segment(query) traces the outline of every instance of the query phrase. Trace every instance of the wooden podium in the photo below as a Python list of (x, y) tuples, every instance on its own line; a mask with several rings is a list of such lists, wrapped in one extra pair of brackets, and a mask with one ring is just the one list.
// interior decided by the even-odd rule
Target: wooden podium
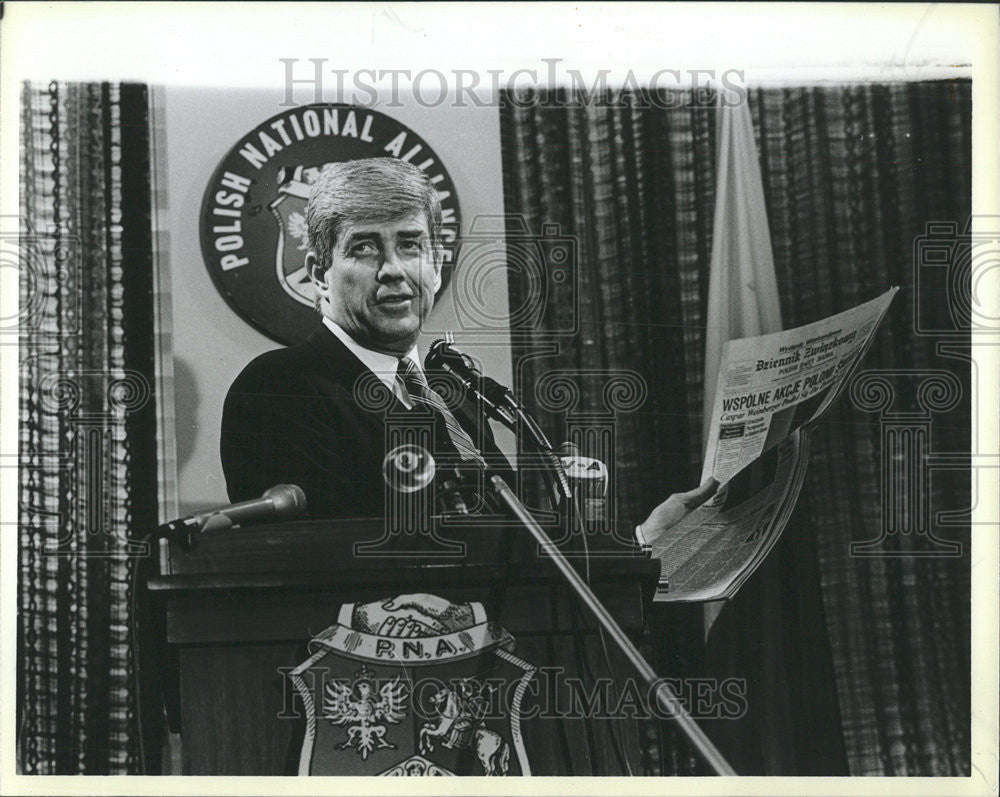
[[(501, 523), (440, 527), (440, 536), (465, 545), (465, 552), (426, 550), (427, 540), (403, 535), (383, 538), (383, 520), (304, 521), (205, 533), (190, 553), (173, 544), (161, 558), (160, 572), (147, 584), (153, 605), (162, 619), (166, 645), (155, 658), (166, 665), (156, 677), (163, 681), (170, 727), (182, 735), (184, 775), (295, 775), (303, 722), (294, 718), (303, 714), (287, 674), (307, 657), (308, 640), (334, 623), (342, 603), (371, 601), (408, 593), (431, 593), (456, 603), (477, 601), (516, 638), (516, 655), (539, 667), (557, 668), (568, 680), (604, 677), (616, 684), (634, 675), (622, 656), (609, 645), (610, 673), (593, 623), (570, 594), (554, 566), (539, 553), (527, 532)], [(621, 755), (626, 755), (635, 774), (639, 774), (639, 740), (637, 721), (564, 717), (551, 720), (550, 731), (534, 738), (528, 751), (534, 774), (582, 775), (623, 774)], [(622, 542), (630, 531), (616, 539), (590, 537), (590, 583), (595, 592), (633, 639), (642, 632), (659, 574), (659, 563)], [(585, 560), (576, 555), (572, 560), (582, 574)]]

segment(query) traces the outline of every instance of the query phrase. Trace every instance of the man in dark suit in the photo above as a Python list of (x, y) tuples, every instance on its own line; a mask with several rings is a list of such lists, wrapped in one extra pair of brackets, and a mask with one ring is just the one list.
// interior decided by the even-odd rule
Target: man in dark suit
[(396, 158), (379, 158), (329, 165), (318, 178), (306, 211), (309, 245), (304, 263), (315, 288), (322, 324), (301, 344), (265, 353), (251, 362), (232, 384), (223, 411), (221, 454), (230, 501), (253, 499), (275, 483), (297, 483), (306, 493), (310, 515), (326, 517), (376, 517), (385, 515), (384, 459), (388, 449), (387, 425), (398, 424), (411, 414), (416, 425), (429, 420), (435, 455), (459, 460), (467, 439), (486, 460), (510, 474), (510, 467), (497, 447), (490, 429), (470, 401), (446, 401), (446, 410), (433, 403), (441, 394), (428, 398), (416, 342), (440, 284), (442, 249), (439, 233), (442, 212), (433, 186), (421, 170)]
[[(378, 517), (386, 514), (383, 462), (388, 449), (387, 428), (412, 413), (414, 422), (431, 419), (435, 458), (481, 466), (484, 460), (512, 478), (511, 468), (498, 449), (487, 422), (470, 402), (446, 401), (427, 385), (415, 345), (440, 285), (443, 250), (439, 236), (441, 209), (434, 187), (422, 170), (395, 158), (376, 158), (328, 165), (319, 176), (307, 205), (308, 249), (304, 263), (315, 288), (322, 325), (301, 344), (263, 354), (250, 363), (231, 386), (223, 411), (221, 455), (230, 500), (235, 502), (259, 496), (277, 482), (298, 484), (306, 493), (310, 515), (326, 517)], [(657, 535), (708, 496), (703, 489), (673, 496), (657, 508), (646, 522)]]

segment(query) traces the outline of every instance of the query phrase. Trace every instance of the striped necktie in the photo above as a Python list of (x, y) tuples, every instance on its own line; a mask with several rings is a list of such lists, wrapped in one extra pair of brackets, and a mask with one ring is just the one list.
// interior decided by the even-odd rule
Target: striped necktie
[(450, 440), (464, 461), (472, 461), (482, 466), (486, 465), (485, 461), (472, 440), (458, 422), (440, 395), (431, 388), (423, 374), (409, 358), (402, 358), (399, 363), (397, 374), (415, 405), (420, 405), (439, 415), (443, 420)]

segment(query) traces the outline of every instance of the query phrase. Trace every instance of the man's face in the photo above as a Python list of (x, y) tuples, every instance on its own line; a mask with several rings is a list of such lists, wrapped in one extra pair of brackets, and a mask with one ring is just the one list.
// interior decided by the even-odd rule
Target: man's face
[(430, 232), (425, 213), (417, 213), (389, 222), (348, 222), (341, 227), (331, 255), (331, 265), (323, 272), (314, 253), (307, 253), (306, 265), (321, 300), (321, 311), (363, 345), (400, 354), (409, 350), (416, 341), (422, 324), (433, 306), (434, 295), (440, 284), (441, 257), (432, 245)]

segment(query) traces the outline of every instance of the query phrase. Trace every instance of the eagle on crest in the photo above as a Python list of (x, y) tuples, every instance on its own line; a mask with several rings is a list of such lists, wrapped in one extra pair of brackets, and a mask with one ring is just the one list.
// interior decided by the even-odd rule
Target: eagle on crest
[(406, 715), (406, 702), (409, 695), (407, 686), (398, 676), (378, 687), (370, 671), (363, 665), (349, 686), (342, 682), (334, 681), (327, 684), (324, 691), (323, 716), (334, 725), (347, 725), (347, 739), (336, 747), (340, 749), (355, 748), (364, 761), (376, 749), (386, 748), (395, 749), (396, 745), (386, 741), (387, 724), (398, 724)]

